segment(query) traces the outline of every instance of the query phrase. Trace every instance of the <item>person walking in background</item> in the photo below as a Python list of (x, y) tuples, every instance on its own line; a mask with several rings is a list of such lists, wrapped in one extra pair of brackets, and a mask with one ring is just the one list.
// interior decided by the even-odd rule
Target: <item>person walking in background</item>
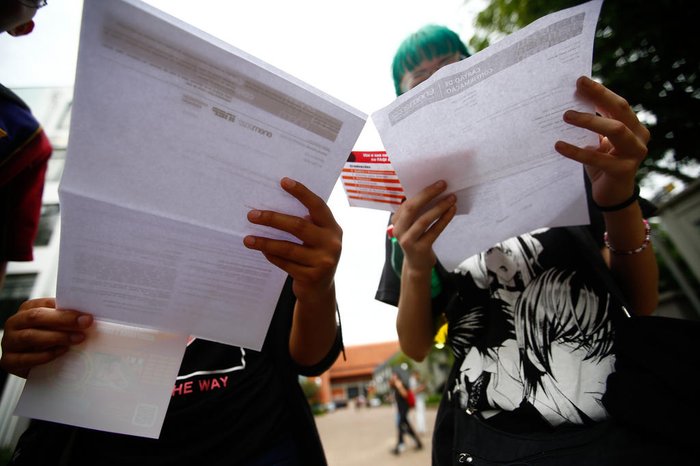
[(409, 421), (408, 416), (411, 405), (410, 397), (413, 395), (396, 372), (392, 372), (390, 381), (397, 410), (397, 421), (398, 439), (395, 448), (391, 451), (397, 455), (401, 454), (406, 448), (404, 441), (404, 435), (407, 434), (412, 437), (415, 442), (415, 449), (423, 449), (422, 443)]
[(415, 396), (415, 407), (414, 409), (416, 430), (418, 434), (422, 434), (426, 433), (426, 390), (427, 388), (421, 377), (419, 370), (413, 370), (409, 378), (409, 388)]

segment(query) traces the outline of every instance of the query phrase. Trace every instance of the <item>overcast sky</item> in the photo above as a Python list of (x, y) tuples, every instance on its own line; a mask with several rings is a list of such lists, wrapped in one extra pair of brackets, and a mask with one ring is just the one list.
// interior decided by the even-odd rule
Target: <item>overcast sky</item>
[[(150, 4), (255, 56), (368, 114), (390, 103), (395, 98), (389, 64), (399, 43), (410, 33), (428, 23), (443, 24), (458, 32), (466, 42), (470, 38), (474, 14), (484, 4), (483, 0), (362, 0), (345, 1), (311, 0), (257, 0), (244, 2), (227, 0), (147, 0)], [(350, 345), (396, 340), (395, 308), (375, 301), (374, 296), (384, 257), (384, 232), (388, 213), (348, 207), (342, 188), (338, 183), (328, 202), (344, 231), (344, 247), (337, 275), (337, 287), (345, 344)], [(36, 29), (28, 36), (14, 39), (6, 34), (0, 35), (0, 82), (9, 87), (70, 86), (74, 80), (82, 2), (78, 0), (53, 0), (35, 16)], [(384, 149), (370, 120), (355, 147), (359, 150), (380, 150)]]

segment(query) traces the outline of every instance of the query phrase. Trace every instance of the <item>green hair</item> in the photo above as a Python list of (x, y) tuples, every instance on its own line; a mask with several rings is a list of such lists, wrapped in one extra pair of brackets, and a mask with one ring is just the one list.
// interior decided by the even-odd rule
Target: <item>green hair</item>
[(445, 26), (433, 25), (426, 25), (406, 38), (400, 45), (393, 59), (392, 67), (395, 89), (397, 96), (402, 94), (400, 86), (403, 76), (417, 67), (422, 61), (445, 55), (449, 55), (458, 52), (466, 57), (470, 55), (465, 45), (456, 33)]

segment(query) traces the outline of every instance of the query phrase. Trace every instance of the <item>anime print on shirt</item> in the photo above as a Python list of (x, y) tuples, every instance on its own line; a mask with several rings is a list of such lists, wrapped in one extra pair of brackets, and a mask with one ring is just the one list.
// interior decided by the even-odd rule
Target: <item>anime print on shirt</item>
[(607, 414), (601, 402), (608, 374), (613, 371), (612, 330), (610, 319), (610, 295), (583, 267), (584, 263), (571, 252), (557, 229), (545, 229), (510, 239), (462, 262), (452, 275), (458, 282), (458, 299), (448, 306), (449, 338), (456, 360), (453, 380), (449, 380), (448, 393), (451, 400), (469, 413), (478, 412), (486, 419), (503, 410), (510, 411), (529, 404), (552, 426), (563, 424), (586, 424), (606, 418)]

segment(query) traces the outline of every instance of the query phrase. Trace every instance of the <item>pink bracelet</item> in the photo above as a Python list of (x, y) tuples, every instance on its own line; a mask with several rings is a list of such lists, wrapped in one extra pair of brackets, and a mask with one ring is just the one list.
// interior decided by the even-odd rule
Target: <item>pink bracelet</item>
[(645, 229), (645, 237), (643, 242), (638, 248), (630, 250), (622, 251), (615, 249), (610, 243), (608, 239), (608, 235), (607, 230), (604, 234), (604, 244), (613, 254), (618, 255), (633, 255), (641, 252), (648, 247), (651, 241), (651, 227), (646, 219), (642, 219)]

